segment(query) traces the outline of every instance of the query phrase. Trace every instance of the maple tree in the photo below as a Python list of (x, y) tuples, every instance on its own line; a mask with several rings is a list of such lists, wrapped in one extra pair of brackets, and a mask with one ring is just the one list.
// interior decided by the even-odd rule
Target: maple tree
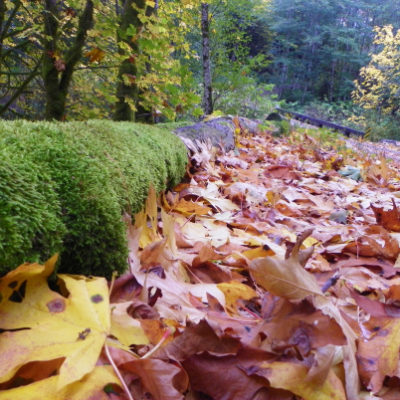
[[(398, 46), (400, 38), (400, 31), (395, 31), (392, 25), (388, 25), (374, 28), (375, 35), (374, 44), (377, 45), (376, 50), (371, 54), (372, 58), (367, 66), (361, 68), (358, 79), (354, 82), (355, 89), (352, 94), (354, 100), (365, 110), (364, 114), (364, 118), (359, 118), (364, 126), (373, 126), (375, 131), (377, 125), (389, 126), (387, 137), (393, 136), (390, 125), (397, 125), (399, 106), (397, 95), (399, 89), (398, 82), (398, 63), (399, 55)], [(379, 137), (379, 133), (373, 132), (373, 137)], [(395, 130), (394, 135), (398, 134)]]
[[(48, 282), (54, 268), (55, 256), (44, 265), (24, 264), (4, 277), (0, 283), (0, 356), (2, 360), (0, 378), (0, 399), (57, 399), (120, 398), (189, 399), (205, 395), (214, 399), (353, 399), (388, 400), (398, 398), (399, 328), (399, 280), (396, 269), (400, 252), (400, 217), (396, 204), (399, 194), (398, 163), (387, 164), (384, 158), (357, 153), (358, 142), (350, 141), (345, 149), (341, 140), (323, 144), (308, 133), (293, 131), (289, 137), (274, 138), (269, 130), (254, 135), (235, 118), (237, 129), (237, 149), (227, 154), (205, 143), (184, 141), (191, 150), (186, 181), (159, 197), (151, 188), (144, 210), (135, 216), (134, 224), (125, 216), (129, 249), (129, 273), (107, 283), (104, 278), (64, 275)], [(341, 175), (350, 166), (361, 171), (361, 181)]]

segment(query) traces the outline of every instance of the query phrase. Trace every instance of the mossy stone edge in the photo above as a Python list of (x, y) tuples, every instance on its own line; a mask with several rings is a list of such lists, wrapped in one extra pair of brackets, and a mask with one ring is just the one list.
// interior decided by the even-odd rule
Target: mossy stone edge
[(0, 275), (5, 274), (24, 262), (43, 262), (55, 253), (61, 253), (58, 272), (111, 277), (113, 270), (122, 273), (127, 267), (127, 249), (126, 228), (121, 217), (124, 212), (134, 215), (143, 207), (151, 183), (159, 191), (180, 182), (185, 172), (187, 163), (187, 151), (181, 140), (170, 132), (169, 127), (143, 125), (123, 122), (97, 121), (60, 123), (16, 121), (1, 121), (0, 129)]

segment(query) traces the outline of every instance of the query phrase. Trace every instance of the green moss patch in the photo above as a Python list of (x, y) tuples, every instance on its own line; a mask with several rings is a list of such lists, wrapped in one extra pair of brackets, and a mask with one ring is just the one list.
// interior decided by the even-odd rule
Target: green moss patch
[(0, 122), (0, 274), (4, 274), (24, 262), (44, 261), (57, 251), (61, 253), (59, 271), (78, 274), (110, 276), (113, 271), (123, 272), (126, 268), (127, 249), (125, 227), (121, 217), (124, 211), (132, 215), (140, 211), (145, 201), (151, 182), (157, 191), (178, 184), (185, 171), (187, 160), (186, 149), (180, 140), (164, 128), (138, 124), (101, 121), (58, 123), (16, 121), (12, 122)]

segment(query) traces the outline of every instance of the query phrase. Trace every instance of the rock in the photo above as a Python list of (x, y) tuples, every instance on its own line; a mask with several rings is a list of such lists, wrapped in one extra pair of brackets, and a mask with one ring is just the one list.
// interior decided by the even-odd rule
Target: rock
[[(195, 139), (206, 142), (210, 139), (213, 145), (217, 147), (219, 146), (223, 148), (226, 152), (235, 148), (235, 143), (234, 136), (235, 126), (233, 121), (234, 117), (230, 116), (224, 116), (222, 117), (217, 117), (185, 127), (177, 128), (174, 132), (176, 135), (191, 139), (195, 144)], [(250, 120), (246, 118), (239, 117), (239, 121), (242, 131), (245, 130), (252, 134), (257, 134), (259, 131), (258, 127), (261, 122)]]

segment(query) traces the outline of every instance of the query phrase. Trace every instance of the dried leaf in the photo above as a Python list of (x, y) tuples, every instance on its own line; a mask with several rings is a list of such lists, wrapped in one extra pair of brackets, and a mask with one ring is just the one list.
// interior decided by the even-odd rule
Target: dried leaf
[(232, 311), (237, 311), (237, 300), (241, 299), (245, 300), (249, 300), (255, 297), (257, 297), (257, 293), (251, 288), (249, 286), (236, 281), (231, 281), (233, 282), (221, 283), (216, 286), (223, 292), (225, 296), (226, 306), (228, 308)]
[(359, 362), (360, 375), (367, 389), (375, 393), (381, 389), (385, 376), (393, 376), (398, 369), (399, 359), (399, 354), (398, 350), (400, 346), (400, 320), (396, 319), (385, 322), (377, 328), (376, 332), (372, 338), (368, 340), (365, 339), (358, 342), (357, 358)]
[(331, 369), (329, 372), (327, 378), (322, 384), (319, 380), (315, 382), (307, 380), (309, 369), (307, 366), (299, 362), (269, 362), (261, 364), (260, 368), (248, 370), (246, 372), (255, 374), (267, 378), (273, 388), (277, 388), (286, 389), (307, 400), (347, 400), (346, 394), (343, 387), (342, 383)]
[(386, 210), (383, 208), (376, 207), (371, 204), (371, 208), (375, 215), (376, 219), (376, 223), (381, 226), (388, 230), (396, 232), (400, 232), (400, 215), (397, 208), (396, 203), (392, 197), (393, 210)]
[(189, 383), (188, 378), (184, 370), (180, 367), (164, 361), (153, 359), (139, 359), (121, 365), (120, 368), (139, 376), (142, 384), (146, 392), (150, 393), (154, 400), (183, 400), (183, 396), (182, 393), (186, 391)]
[(256, 282), (262, 286), (271, 293), (275, 295), (290, 299), (296, 299), (300, 300), (309, 295), (322, 295), (320, 288), (314, 276), (305, 270), (299, 261), (299, 252), (301, 244), (311, 233), (310, 231), (303, 234), (298, 240), (289, 259), (285, 260), (281, 260), (271, 257), (267, 257), (264, 259), (256, 259), (251, 262), (249, 266), (250, 271)]

